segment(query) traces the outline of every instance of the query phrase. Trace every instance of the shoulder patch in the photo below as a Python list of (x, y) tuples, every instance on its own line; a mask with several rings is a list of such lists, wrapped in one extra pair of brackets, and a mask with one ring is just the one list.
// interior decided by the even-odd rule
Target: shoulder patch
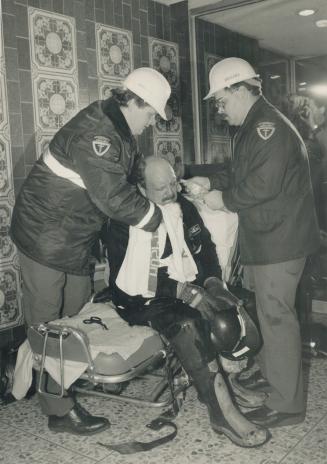
[(96, 136), (93, 138), (92, 145), (95, 154), (98, 156), (102, 157), (109, 149), (111, 145), (111, 141), (108, 137), (102, 136)]
[(257, 125), (256, 129), (259, 136), (264, 140), (268, 140), (274, 133), (276, 128), (275, 127), (275, 123), (271, 122), (261, 122)]

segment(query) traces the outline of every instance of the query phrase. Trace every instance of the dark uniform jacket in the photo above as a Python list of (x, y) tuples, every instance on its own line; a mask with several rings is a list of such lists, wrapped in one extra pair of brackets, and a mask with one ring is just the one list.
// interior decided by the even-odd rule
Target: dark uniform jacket
[[(313, 253), (319, 246), (319, 236), (306, 149), (302, 139), (290, 121), (264, 98), (260, 97), (250, 110), (244, 122), (234, 137), (231, 186), (223, 192), (223, 201), (227, 208), (239, 214), (239, 238), (241, 263), (253, 265), (270, 264), (296, 259)], [(214, 175), (210, 178), (211, 188), (221, 189), (218, 180)]]
[[(50, 152), (61, 165), (79, 174), (86, 188), (83, 188), (56, 174), (46, 165), (42, 157), (35, 164), (24, 184), (17, 199), (13, 214), (11, 229), (11, 236), (19, 250), (37, 262), (57, 270), (79, 275), (89, 274), (89, 261), (92, 247), (103, 224), (108, 217), (136, 226), (146, 217), (143, 226), (145, 230), (152, 231), (157, 228), (161, 220), (160, 208), (151, 206), (149, 201), (139, 194), (135, 186), (128, 182), (128, 177), (131, 172), (137, 152), (135, 140), (118, 105), (113, 99), (95, 102), (81, 111), (56, 133), (50, 144)], [(153, 209), (152, 215), (147, 213)]]
[[(188, 200), (179, 194), (177, 200), (181, 207), (183, 216), (184, 237), (198, 269), (198, 273), (196, 279), (193, 283), (201, 286), (207, 277), (214, 276), (221, 278), (221, 270), (218, 260), (215, 246), (211, 239), (210, 233), (206, 228), (195, 206)], [(114, 287), (116, 279), (125, 256), (129, 238), (129, 228), (125, 224), (112, 220), (109, 224), (103, 228), (101, 235), (102, 240), (107, 249), (110, 272), (110, 285)], [(161, 267), (158, 272), (157, 296), (176, 296), (176, 292), (177, 282), (169, 278), (166, 267)], [(167, 240), (164, 252), (161, 258), (164, 258), (170, 255), (172, 251), (170, 241)]]

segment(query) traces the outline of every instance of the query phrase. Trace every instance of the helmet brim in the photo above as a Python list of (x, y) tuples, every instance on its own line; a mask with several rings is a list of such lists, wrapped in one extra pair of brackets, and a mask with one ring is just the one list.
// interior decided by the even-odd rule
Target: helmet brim
[[(231, 85), (244, 82), (255, 87), (260, 87), (261, 89), (261, 84), (260, 75), (258, 74), (251, 78), (236, 82), (234, 82)], [(226, 86), (224, 87), (220, 87), (214, 88), (211, 90), (209, 92), (203, 99), (204, 100), (206, 100), (213, 97), (215, 93), (225, 88), (229, 88), (231, 86)]]
[(260, 348), (262, 344), (262, 340), (259, 329), (247, 312), (247, 310), (242, 306), (238, 308), (238, 310), (240, 315), (243, 321), (245, 328), (245, 332), (244, 343), (251, 351), (253, 353), (257, 352)]

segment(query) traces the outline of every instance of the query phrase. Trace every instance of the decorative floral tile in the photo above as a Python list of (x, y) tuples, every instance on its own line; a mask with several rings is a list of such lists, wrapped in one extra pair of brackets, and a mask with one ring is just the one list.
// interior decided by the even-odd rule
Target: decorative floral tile
[(19, 276), (19, 271), (10, 265), (0, 266), (0, 330), (10, 327), (15, 326), (22, 322), (22, 313), (19, 292), (20, 287)]
[(155, 155), (167, 159), (174, 168), (178, 166), (182, 163), (183, 157), (183, 149), (181, 141), (178, 139), (163, 138), (159, 138), (155, 140)]
[(53, 137), (53, 134), (49, 134), (39, 133), (36, 136), (36, 144), (37, 156), (38, 158), (45, 152), (48, 147), (50, 142)]
[(134, 69), (133, 56), (133, 50), (132, 33), (129, 31), (108, 26), (96, 23), (96, 38), (97, 60), (98, 73), (101, 78), (108, 79), (123, 79)]
[(99, 95), (100, 99), (106, 99), (110, 97), (111, 97), (111, 89), (116, 88), (120, 86), (120, 82), (118, 81), (99, 80)]
[(154, 39), (156, 38), (149, 38), (150, 66), (162, 73), (169, 83), (173, 89), (177, 89), (179, 86), (179, 81), (180, 77), (179, 72), (179, 57), (178, 44), (170, 42)]
[(9, 201), (0, 200), (0, 262), (3, 264), (12, 261), (15, 252), (15, 248), (13, 243), (9, 236), (9, 231), (11, 220), (12, 210), (12, 206), (7, 202)]
[(35, 78), (33, 83), (34, 93), (34, 100), (35, 119), (38, 131), (55, 132), (73, 117), (78, 112), (78, 85), (74, 78), (59, 76), (54, 77), (40, 74)]
[(8, 196), (13, 187), (12, 170), (12, 166), (10, 148), (10, 143), (0, 134), (0, 198)]
[(166, 111), (168, 119), (167, 121), (163, 119), (158, 115), (156, 116), (156, 120), (154, 128), (157, 135), (161, 135), (170, 136), (179, 135), (182, 129), (181, 112), (181, 107), (179, 95), (173, 91), (166, 105)]
[(76, 47), (76, 32), (75, 19), (71, 17), (47, 12), (30, 7), (28, 8), (29, 22), (30, 46), (32, 67), (34, 65), (38, 72), (56, 72), (73, 74), (77, 70)]

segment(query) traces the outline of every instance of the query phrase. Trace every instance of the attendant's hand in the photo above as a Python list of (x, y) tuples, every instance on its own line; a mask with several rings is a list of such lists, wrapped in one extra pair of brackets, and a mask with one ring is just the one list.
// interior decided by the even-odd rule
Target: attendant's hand
[(211, 209), (214, 210), (220, 210), (225, 209), (225, 206), (222, 197), (222, 192), (218, 190), (212, 190), (203, 196), (204, 203)]
[(210, 182), (209, 178), (197, 176), (186, 180), (182, 178), (180, 182), (184, 185), (187, 194), (196, 199), (201, 198), (202, 198), (204, 194), (207, 194), (210, 189)]

